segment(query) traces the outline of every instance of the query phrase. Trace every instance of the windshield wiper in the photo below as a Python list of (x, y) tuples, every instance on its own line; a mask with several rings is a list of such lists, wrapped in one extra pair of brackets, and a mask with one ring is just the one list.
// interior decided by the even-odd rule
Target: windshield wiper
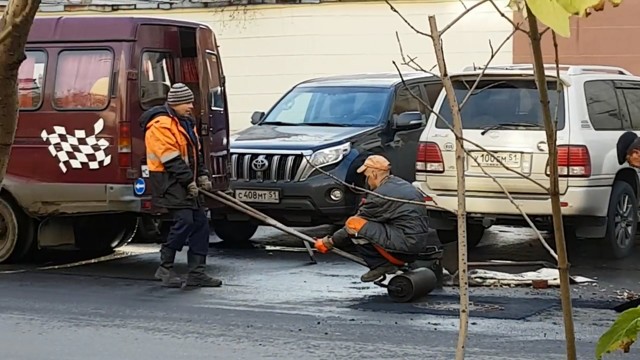
[(279, 121), (274, 121), (272, 122), (264, 122), (257, 124), (260, 125), (271, 125), (288, 126), (299, 126), (304, 124), (298, 123), (291, 123)]
[(318, 126), (337, 127), (347, 127), (351, 125), (338, 123), (323, 122), (319, 122), (317, 123), (304, 123), (304, 125), (311, 126)]
[(499, 124), (494, 125), (486, 127), (485, 127), (481, 133), (481, 135), (485, 135), (488, 131), (493, 130), (505, 128), (521, 127), (536, 128), (543, 128), (539, 125), (530, 123), (501, 123)]

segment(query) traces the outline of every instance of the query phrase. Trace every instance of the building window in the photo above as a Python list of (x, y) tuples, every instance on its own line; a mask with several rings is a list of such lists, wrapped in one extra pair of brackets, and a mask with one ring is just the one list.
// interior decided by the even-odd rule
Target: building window
[(103, 110), (108, 106), (110, 99), (113, 68), (113, 53), (108, 50), (66, 50), (59, 53), (53, 99), (53, 104), (56, 109), (65, 110)]
[(174, 63), (173, 59), (169, 53), (148, 51), (142, 54), (140, 83), (140, 102), (143, 109), (147, 109), (154, 106), (162, 105), (165, 101), (174, 79)]
[(43, 99), (43, 92), (47, 59), (47, 55), (44, 51), (26, 50), (26, 58), (22, 63), (19, 69), (18, 76), (18, 93), (20, 108), (22, 110), (33, 110), (37, 109), (41, 106)]

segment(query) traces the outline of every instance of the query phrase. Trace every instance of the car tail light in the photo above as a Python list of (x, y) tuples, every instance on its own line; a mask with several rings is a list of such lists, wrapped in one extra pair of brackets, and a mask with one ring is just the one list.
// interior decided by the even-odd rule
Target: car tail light
[[(558, 175), (561, 177), (591, 177), (591, 166), (590, 155), (587, 147), (583, 145), (560, 145), (557, 150), (558, 168)], [(547, 174), (549, 174), (548, 165), (547, 167)]]
[(444, 173), (444, 164), (442, 155), (441, 151), (439, 147), (436, 143), (432, 142), (421, 142), (419, 144), (417, 156), (416, 167), (416, 172), (439, 173)]
[(130, 128), (130, 122), (119, 122), (118, 147), (118, 155), (119, 167), (123, 168), (127, 168), (131, 167), (131, 152), (132, 144)]

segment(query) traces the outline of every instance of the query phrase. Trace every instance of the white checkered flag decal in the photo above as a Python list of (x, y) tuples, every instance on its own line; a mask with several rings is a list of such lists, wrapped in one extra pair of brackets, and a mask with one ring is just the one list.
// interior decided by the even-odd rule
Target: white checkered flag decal
[(53, 134), (49, 134), (44, 129), (41, 134), (43, 141), (48, 141), (50, 145), (48, 149), (52, 156), (58, 158), (59, 162), (59, 166), (64, 174), (68, 171), (67, 165), (74, 169), (81, 169), (83, 164), (88, 164), (89, 169), (95, 170), (110, 164), (111, 160), (111, 155), (106, 155), (105, 149), (110, 145), (107, 140), (103, 139), (97, 140), (96, 137), (104, 128), (104, 121), (101, 117), (94, 125), (94, 135), (87, 136), (85, 130), (75, 130), (74, 135), (68, 134), (65, 126), (53, 126)]

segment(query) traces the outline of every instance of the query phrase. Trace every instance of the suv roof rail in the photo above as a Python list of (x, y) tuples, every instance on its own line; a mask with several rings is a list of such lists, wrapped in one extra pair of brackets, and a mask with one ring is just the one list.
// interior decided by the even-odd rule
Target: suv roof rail
[[(616, 74), (632, 76), (633, 74), (627, 70), (621, 67), (596, 65), (572, 65), (560, 64), (559, 67), (561, 71), (566, 71), (568, 75), (577, 75), (587, 73), (616, 73)], [(466, 66), (463, 71), (483, 70), (485, 68), (492, 70), (533, 70), (533, 64), (508, 64), (506, 65), (474, 66)], [(556, 70), (556, 65), (554, 64), (544, 64), (545, 70)]]

